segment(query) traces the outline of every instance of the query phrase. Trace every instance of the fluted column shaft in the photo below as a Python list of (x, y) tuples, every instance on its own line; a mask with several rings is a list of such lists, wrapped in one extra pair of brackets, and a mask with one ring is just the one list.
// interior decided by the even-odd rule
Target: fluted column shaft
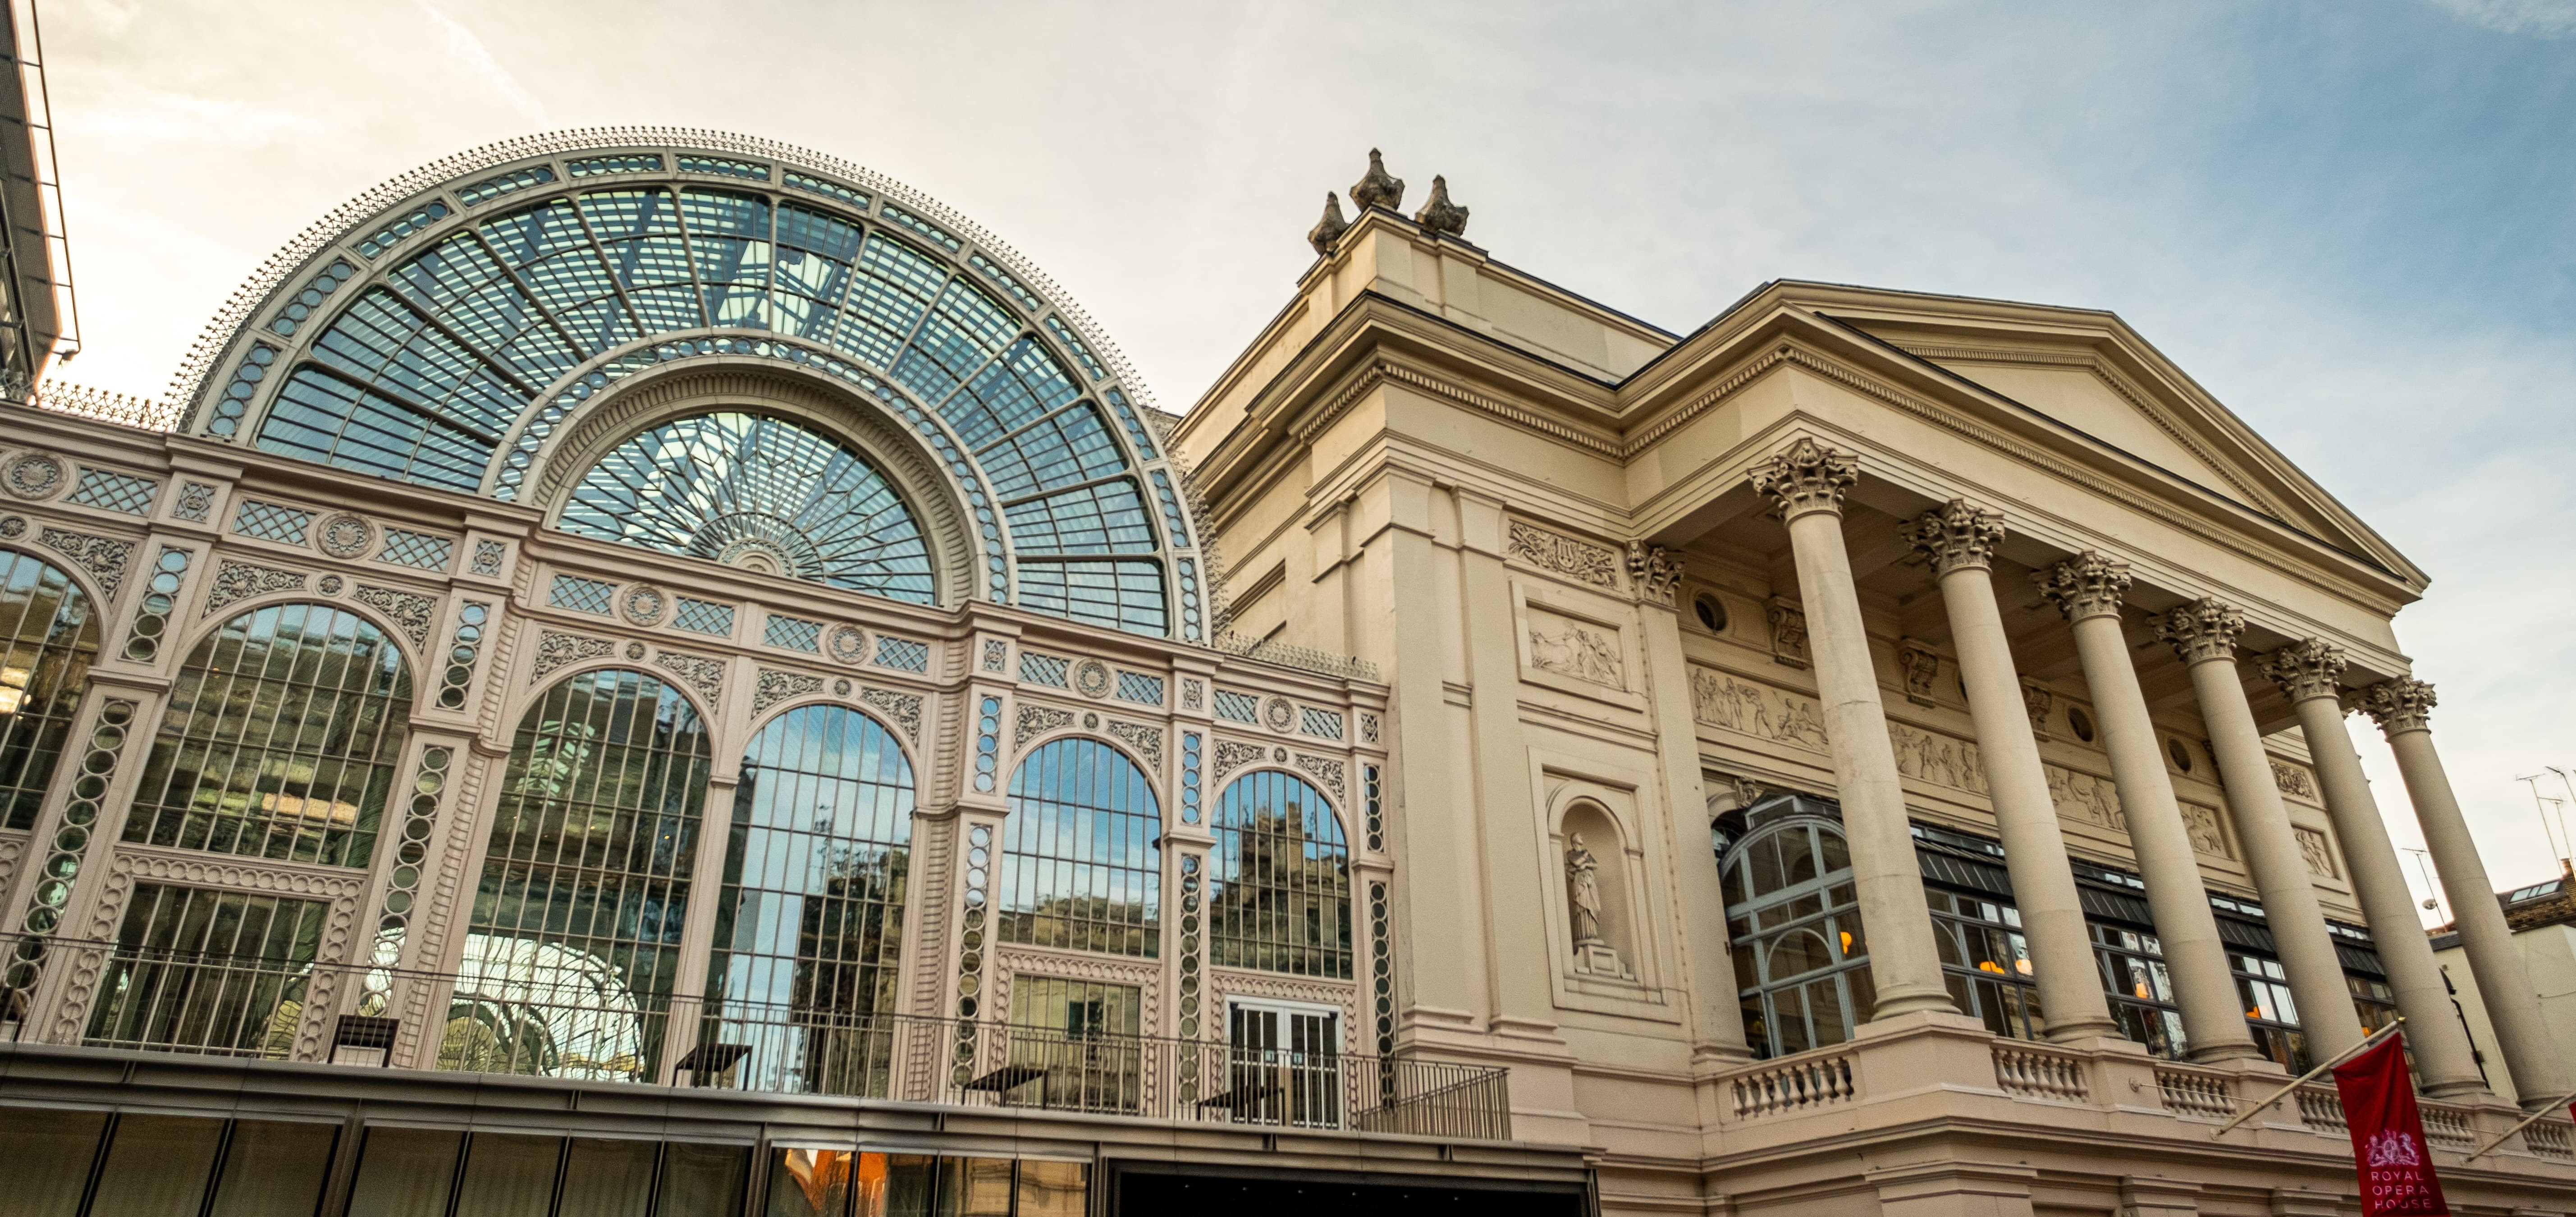
[(2402, 677), (2367, 689), (2362, 707), (2380, 724), (2391, 746), (2430, 853), (2450, 901), (2463, 947), (2520, 1103), (2527, 1111), (2552, 1101), (2573, 1088), (2538, 1004), (2538, 999), (2488, 875), (2429, 734), (2429, 713), (2435, 704), (2432, 685)]
[(2347, 662), (2337, 648), (2313, 638), (2272, 654), (2265, 670), (2293, 702), (2328, 811), (2342, 844), (2346, 866), (2401, 1013), (2407, 1020), (2406, 1036), (2426, 1093), (2436, 1097), (2477, 1094), (2487, 1088), (2415, 910), (2414, 899), (2346, 728), (2339, 681)]
[(2125, 565), (2088, 552), (2040, 574), (2041, 590), (2057, 602), (2070, 621), (2159, 940), (2184, 1025), (2189, 1058), (2198, 1061), (2260, 1057), (2248, 1031), (2187, 828), (2182, 819), (2120, 623), (2120, 597), (2131, 581)]
[(1935, 564), (2019, 913), (2031, 948), (2047, 1037), (2058, 1042), (2120, 1034), (2111, 1016), (2061, 832), (1992, 584), (1991, 555), (2004, 534), (1995, 517), (1958, 500), (1915, 521), (1907, 535)]
[(1868, 936), (1876, 1019), (1924, 1011), (1957, 1012), (1944, 982), (1900, 783), (1840, 522), (1843, 494), (1857, 478), (1857, 461), (1803, 438), (1755, 472), (1754, 487), (1779, 502), (1789, 532), (1808, 626), (1811, 659), (1817, 678), (1860, 912)]
[(2343, 970), (2252, 712), (2235, 656), (2235, 643), (2245, 626), (2240, 612), (2222, 602), (2205, 598), (2174, 609), (2161, 622), (2161, 632), (2189, 668), (2202, 718), (2252, 876), (2263, 901), (2266, 921), (2298, 1009), (2298, 1023), (2318, 1061), (2351, 1047), (2363, 1037)]

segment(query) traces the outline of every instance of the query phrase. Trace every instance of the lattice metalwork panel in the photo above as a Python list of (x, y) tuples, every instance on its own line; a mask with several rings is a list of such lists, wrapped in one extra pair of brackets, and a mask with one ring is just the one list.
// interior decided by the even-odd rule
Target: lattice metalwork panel
[(81, 471), (78, 485), (66, 501), (71, 504), (140, 516), (147, 515), (159, 484), (154, 480), (85, 466)]
[(674, 628), (722, 637), (729, 637), (734, 633), (736, 611), (733, 606), (679, 596), (672, 622)]
[(880, 666), (915, 672), (927, 671), (930, 649), (928, 644), (918, 641), (880, 635), (874, 662)]
[(294, 545), (304, 544), (315, 512), (253, 500), (245, 500), (236, 511), (233, 528), (235, 534)]
[(1120, 699), (1146, 705), (1159, 706), (1163, 704), (1165, 695), (1165, 681), (1160, 677), (1145, 674), (1121, 671), (1117, 675), (1116, 696)]
[(1021, 658), (1020, 677), (1023, 681), (1061, 688), (1069, 688), (1068, 674), (1071, 661), (1066, 658), (1024, 651)]
[(1338, 740), (1344, 737), (1344, 717), (1341, 713), (1310, 707), (1303, 709), (1301, 727), (1302, 733), (1310, 736)]
[(1259, 702), (1256, 696), (1219, 688), (1213, 695), (1213, 712), (1220, 718), (1250, 724), (1259, 723)]
[(377, 556), (378, 561), (432, 571), (442, 571), (446, 569), (454, 548), (453, 539), (396, 528), (387, 528), (384, 543)]
[(609, 615), (615, 590), (615, 584), (568, 575), (557, 575), (553, 578), (549, 598), (550, 606), (574, 611)]
[(660, 171), (663, 167), (663, 157), (653, 154), (630, 154), (569, 159), (565, 163), (568, 174), (573, 178)]
[(822, 626), (820, 622), (773, 614), (767, 617), (762, 639), (768, 646), (819, 654), (819, 642)]

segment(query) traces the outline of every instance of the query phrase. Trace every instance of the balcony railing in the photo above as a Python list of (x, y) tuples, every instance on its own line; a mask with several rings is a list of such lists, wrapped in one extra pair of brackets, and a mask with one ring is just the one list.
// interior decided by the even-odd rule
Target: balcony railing
[[(834, 1009), (828, 997), (792, 1002), (719, 1001), (629, 992), (612, 974), (541, 963), (527, 952), (492, 953), (454, 974), (135, 950), (107, 943), (0, 935), (0, 962), (18, 963), (0, 981), (0, 1036), (40, 1039), (32, 1017), (45, 973), (98, 969), (86, 1009), (47, 1017), (57, 1027), (71, 1014), (88, 1046), (274, 1059), (398, 1065), (423, 1069), (1138, 1117), (1169, 1121), (1400, 1133), (1455, 1139), (1509, 1139), (1506, 1069), (1394, 1056), (1239, 1047), (1225, 1043)], [(401, 1036), (395, 1017), (407, 1010), (430, 1013), (415, 1035)]]

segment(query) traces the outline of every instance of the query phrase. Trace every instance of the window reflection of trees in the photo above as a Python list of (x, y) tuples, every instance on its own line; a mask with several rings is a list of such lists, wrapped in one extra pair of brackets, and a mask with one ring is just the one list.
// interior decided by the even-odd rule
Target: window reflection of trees
[(1004, 941), (1151, 958), (1159, 955), (1160, 810), (1146, 776), (1125, 756), (1101, 741), (1066, 737), (1039, 747), (1021, 762), (1012, 779), (999, 898), (999, 937)]
[(6, 653), (0, 656), (0, 826), (21, 830), (33, 827), (96, 655), (99, 629), (90, 600), (62, 569), (25, 554), (0, 549), (0, 640), (5, 640)]
[(1334, 810), (1315, 787), (1292, 774), (1264, 769), (1235, 780), (1220, 799), (1213, 827), (1216, 837), (1210, 904), (1212, 957), (1216, 965), (1336, 978), (1350, 977), (1349, 848)]
[(669, 995), (673, 992), (709, 762), (708, 736), (696, 710), (674, 688), (642, 672), (612, 669), (578, 674), (551, 687), (520, 723), (496, 809), (468, 944), (441, 1054), (445, 1067), (583, 1077), (654, 1077)]
[(799, 1093), (885, 1095), (893, 1043), (892, 1028), (874, 1017), (894, 1009), (915, 791), (912, 770), (892, 735), (871, 717), (840, 706), (811, 705), (789, 711), (767, 724), (747, 748), (733, 810), (708, 978), (709, 1018), (700, 1033), (700, 1044), (739, 1044), (752, 1050), (739, 1078), (744, 1084)]
[(1728, 926), (1747, 1038), (1757, 1057), (1781, 1056), (1843, 1042), (1874, 1011), (1874, 991), (1847, 850), (1838, 824), (1823, 813), (1824, 804), (1785, 794), (1760, 802), (1722, 832), (1730, 845), (1720, 862), (1728, 907)]
[(235, 854), (362, 867), (369, 863), (406, 739), (412, 683), (404, 658), (386, 633), (364, 618), (325, 604), (276, 604), (239, 615), (197, 644), (180, 671), (124, 830), (124, 840)]

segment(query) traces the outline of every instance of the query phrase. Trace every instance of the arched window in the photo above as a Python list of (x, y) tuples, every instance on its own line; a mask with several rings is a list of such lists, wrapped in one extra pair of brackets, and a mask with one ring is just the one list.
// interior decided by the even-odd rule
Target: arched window
[(1846, 844), (1837, 823), (1816, 812), (1816, 805), (1798, 796), (1779, 796), (1750, 810), (1749, 829), (1721, 861), (1731, 944), (1748, 1042), (1759, 1057), (1781, 1056), (1842, 1042), (1874, 1013), (1874, 994)]
[(657, 1075), (663, 1016), (673, 992), (710, 760), (708, 736), (698, 712), (674, 687), (640, 671), (612, 669), (582, 673), (557, 683), (528, 711), (517, 729), (492, 824), (471, 930), (442, 1053), (442, 1067), (583, 1077), (651, 1078)]
[(5, 639), (7, 654), (0, 658), (0, 800), (6, 800), (0, 826), (24, 830), (34, 825), (98, 648), (98, 626), (88, 597), (63, 570), (27, 554), (0, 549), (0, 639)]
[(124, 840), (215, 852), (360, 867), (368, 866), (406, 737), (412, 683), (406, 663), (389, 637), (368, 620), (329, 605), (293, 603), (264, 607), (232, 618), (194, 647), (179, 673), (125, 826)]
[(1160, 835), (1162, 813), (1146, 776), (1120, 752), (1096, 739), (1066, 738), (1046, 744), (1021, 761), (1009, 788), (1011, 815), (1005, 830), (998, 934), (1002, 941), (1147, 957), (1159, 955)]
[(845, 445), (790, 421), (728, 411), (676, 420), (633, 435), (595, 464), (573, 491), (559, 519), (565, 532), (925, 604), (934, 602), (930, 552), (914, 515), (877, 468)]
[(746, 750), (734, 804), (708, 979), (709, 1028), (700, 1041), (742, 1044), (753, 1050), (737, 1080), (748, 1088), (803, 1093), (885, 1095), (893, 1034), (873, 1016), (894, 1010), (915, 783), (907, 760), (886, 728), (864, 714), (839, 706), (809, 705), (781, 714), (762, 729)]
[(1348, 979), (1352, 965), (1349, 901), (1349, 852), (1341, 826), (1322, 793), (1304, 780), (1280, 771), (1258, 771), (1238, 779), (1223, 793), (1217, 808), (1210, 907), (1212, 959), (1215, 965)]

